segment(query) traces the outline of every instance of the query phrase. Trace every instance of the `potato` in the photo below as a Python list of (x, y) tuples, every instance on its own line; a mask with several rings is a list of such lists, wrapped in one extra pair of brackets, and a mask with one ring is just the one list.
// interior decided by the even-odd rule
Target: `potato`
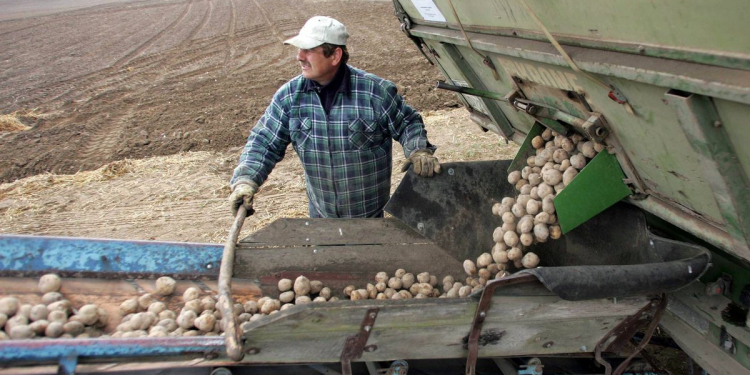
[(49, 323), (45, 329), (44, 334), (47, 337), (51, 338), (55, 338), (59, 337), (65, 332), (63, 327), (63, 323), (55, 321), (56, 322), (49, 322)]
[[(350, 297), (352, 291), (356, 289), (353, 285), (349, 285), (345, 287), (343, 291), (345, 296)], [(390, 283), (390, 280), (389, 281)]]
[(161, 322), (161, 320), (169, 319), (173, 320), (176, 319), (177, 316), (175, 312), (170, 310), (164, 310), (158, 314), (158, 318)]
[(537, 188), (537, 195), (542, 199), (551, 194), (553, 194), (553, 188), (545, 183), (540, 183), (538, 187)]
[(308, 296), (297, 296), (295, 299), (295, 304), (298, 305), (307, 304), (311, 302), (311, 298)]
[(402, 299), (409, 299), (413, 298), (413, 294), (406, 290), (402, 290), (398, 292), (402, 297)]
[(352, 301), (366, 299), (367, 293), (367, 291), (363, 289), (362, 288), (363, 293), (360, 292), (360, 290), (355, 290), (351, 292), (350, 298)]
[(59, 276), (55, 274), (44, 274), (39, 280), (38, 285), (39, 289), (42, 293), (55, 292), (59, 292), (61, 285), (61, 280)]
[[(323, 297), (318, 296), (312, 300), (313, 303), (317, 303), (326, 302), (326, 299)], [(375, 297), (377, 295), (376, 293)], [(374, 297), (373, 298), (374, 300)]]
[(403, 285), (402, 280), (399, 278), (394, 276), (389, 279), (388, 284), (389, 287), (396, 290), (401, 289)]
[(168, 319), (161, 319), (157, 324), (157, 326), (161, 326), (165, 328), (168, 332), (171, 332), (175, 330), (179, 327), (175, 319), (166, 318)]
[(519, 233), (530, 233), (533, 229), (533, 223), (534, 217), (531, 215), (526, 215), (519, 220), (517, 228)]
[(381, 283), (379, 282), (385, 283), (387, 282), (389, 278), (386, 272), (381, 272), (383, 271), (376, 273), (375, 279), (376, 283)]
[(464, 270), (468, 275), (472, 276), (476, 274), (477, 270), (475, 263), (471, 260), (468, 259), (464, 261), (463, 266)]
[(494, 261), (491, 254), (489, 253), (482, 253), (477, 259), (476, 267), (481, 268), (485, 268)]
[(403, 299), (403, 298), (402, 294), (398, 293), (394, 293), (390, 298), (390, 299), (395, 300), (399, 300)]
[(503, 231), (502, 227), (497, 227), (493, 232), (493, 241), (497, 243), (503, 241), (502, 239), (504, 234), (504, 229)]
[(200, 295), (200, 291), (198, 288), (194, 287), (188, 287), (183, 294), (183, 301), (186, 302), (198, 299)]
[(61, 293), (57, 292), (48, 292), (43, 295), (42, 298), (41, 302), (46, 305), (50, 304), (51, 303), (59, 301), (64, 299), (64, 297)]
[(586, 165), (586, 161), (585, 157), (581, 154), (578, 154), (571, 156), (570, 160), (571, 166), (579, 170), (583, 169)]
[(507, 246), (512, 247), (518, 244), (519, 239), (517, 234), (513, 231), (509, 231), (504, 234), (504, 241)]
[(402, 285), (401, 288), (407, 289), (411, 287), (415, 282), (415, 276), (411, 273), (405, 273), (401, 278)]
[(199, 330), (203, 332), (207, 332), (212, 331), (216, 322), (216, 318), (212, 315), (206, 315), (195, 318), (194, 325)]
[(512, 247), (508, 252), (508, 259), (511, 261), (515, 261), (521, 259), (523, 255), (523, 253), (521, 249), (517, 247)]
[(30, 312), (29, 314), (29, 318), (31, 321), (35, 321), (39, 320), (46, 319), (47, 316), (49, 312), (46, 306), (42, 304), (40, 304), (32, 307)]
[(291, 303), (287, 303), (289, 304), (282, 305), (279, 311), (283, 311), (292, 307), (293, 306), (295, 306), (295, 304)]
[[(216, 302), (213, 297), (209, 296), (206, 296), (200, 300), (201, 309), (204, 311), (207, 310), (215, 310), (216, 308)], [(243, 307), (243, 311), (244, 313), (244, 309)]]
[(528, 185), (528, 181), (525, 179), (520, 179), (515, 185), (515, 189), (519, 191), (520, 191), (523, 186)]
[(296, 296), (301, 296), (308, 295), (311, 289), (310, 280), (306, 277), (301, 275), (295, 280), (293, 288)]
[(162, 311), (166, 310), (166, 305), (162, 302), (158, 301), (154, 301), (148, 306), (147, 311), (153, 313), (157, 315), (161, 313)]
[(384, 293), (378, 293), (375, 299), (380, 300), (382, 300), (387, 299), (387, 298)]
[(10, 331), (8, 336), (12, 339), (29, 339), (34, 337), (35, 333), (29, 325), (15, 325)]
[(517, 203), (513, 205), (512, 210), (513, 215), (518, 218), (523, 217), (526, 213), (525, 206), (523, 205), (519, 202), (517, 202)]
[(139, 303), (137, 298), (131, 298), (121, 303), (119, 309), (122, 315), (132, 314), (133, 313), (137, 312), (139, 307)]
[(529, 252), (523, 256), (522, 260), (521, 260), (523, 267), (528, 268), (534, 268), (538, 266), (539, 262), (540, 261), (538, 256), (534, 253), (533, 252)]
[(315, 281), (310, 281), (310, 294), (319, 294), (323, 287), (324, 287), (322, 282), (321, 281), (313, 280)]
[(75, 336), (76, 336), (81, 333), (83, 333), (84, 327), (84, 326), (81, 322), (73, 321), (69, 321), (63, 325), (63, 329), (65, 333)]
[(513, 171), (508, 174), (508, 182), (513, 185), (517, 184), (520, 179), (521, 181), (521, 171)]
[(488, 268), (480, 268), (477, 274), (479, 277), (480, 278), (488, 279), (490, 277), (491, 273)]
[(49, 311), (48, 315), (46, 319), (47, 321), (52, 322), (58, 322), (62, 324), (66, 323), (68, 319), (67, 313), (63, 311), (57, 310), (53, 310), (55, 311)]
[(549, 232), (550, 238), (554, 239), (558, 239), (560, 238), (562, 234), (561, 231), (560, 226), (556, 225), (554, 225), (549, 227)]
[(377, 295), (378, 292), (375, 286), (370, 283), (369, 282), (366, 286), (366, 290), (368, 295), (367, 298), (372, 299), (374, 299)]
[(197, 318), (197, 314), (191, 310), (183, 310), (176, 320), (176, 323), (182, 328), (187, 330), (194, 327), (194, 323)]
[(158, 278), (155, 283), (156, 291), (157, 294), (163, 296), (168, 296), (173, 294), (176, 288), (176, 281), (170, 277), (164, 276)]
[(92, 325), (98, 321), (98, 306), (92, 304), (88, 304), (81, 307), (71, 320), (80, 322), (85, 325)]
[(447, 276), (445, 276), (442, 281), (444, 285), (445, 284), (450, 284), (452, 285), (455, 281), (454, 277), (449, 275)]
[(508, 223), (504, 223), (502, 226), (503, 234), (503, 238), (505, 235), (505, 233), (510, 232), (515, 232), (516, 230), (516, 225), (514, 222), (510, 222)]
[(397, 269), (394, 274), (395, 277), (399, 278), (403, 277), (406, 273), (406, 270), (402, 269)]
[(387, 288), (384, 292), (384, 293), (388, 299), (389, 299), (397, 292), (392, 288)]
[(46, 328), (48, 327), (49, 323), (47, 320), (38, 320), (29, 324), (30, 329), (36, 334), (34, 335), (44, 336)]
[(418, 294), (420, 289), (420, 285), (419, 283), (415, 283), (408, 289), (411, 294), (414, 295)]
[(428, 282), (431, 286), (436, 287), (438, 283), (438, 280), (436, 276), (434, 275), (430, 275), (430, 280)]
[(580, 150), (583, 155), (584, 156), (591, 159), (595, 157), (597, 152), (594, 147), (594, 143), (590, 141), (588, 141), (583, 143)]
[(493, 249), (493, 251), (492, 256), (494, 261), (498, 263), (507, 263), (508, 261), (508, 257), (506, 249), (505, 245), (504, 247), (503, 245), (502, 250), (500, 248), (496, 249)]
[(534, 238), (530, 233), (524, 233), (519, 236), (519, 240), (522, 245), (527, 247), (532, 245), (533, 244)]
[(542, 178), (545, 184), (552, 186), (559, 184), (562, 180), (562, 175), (560, 171), (553, 169), (549, 169), (545, 171), (544, 171), (542, 175)]
[(293, 301), (295, 297), (295, 295), (293, 291), (288, 291), (281, 293), (279, 297), (280, 302), (285, 303), (289, 303)]
[[(375, 286), (378, 292), (384, 292), (387, 287), (387, 284), (382, 282), (378, 282)], [(329, 296), (328, 298), (330, 298)]]
[(568, 167), (564, 172), (562, 181), (565, 186), (569, 185), (574, 179), (577, 175), (578, 174), (578, 170), (573, 167)]
[(462, 298), (469, 296), (471, 293), (472, 287), (467, 285), (468, 286), (464, 286), (459, 289), (458, 294), (459, 297)]
[(518, 269), (522, 269), (523, 268), (522, 259), (516, 259), (518, 260), (514, 260), (514, 267)]
[(539, 242), (546, 242), (549, 236), (549, 230), (546, 223), (539, 223), (541, 224), (536, 224), (534, 227), (534, 235)]
[(417, 275), (417, 279), (419, 283), (429, 283), (430, 278), (430, 274), (427, 272), (422, 272)]
[(197, 299), (195, 299), (186, 302), (183, 308), (183, 310), (190, 310), (196, 313), (196, 315), (200, 314), (202, 311), (201, 305), (201, 301)]
[(18, 299), (14, 297), (5, 297), (0, 300), (0, 314), (5, 314), (8, 318), (14, 316), (18, 310), (20, 306)]

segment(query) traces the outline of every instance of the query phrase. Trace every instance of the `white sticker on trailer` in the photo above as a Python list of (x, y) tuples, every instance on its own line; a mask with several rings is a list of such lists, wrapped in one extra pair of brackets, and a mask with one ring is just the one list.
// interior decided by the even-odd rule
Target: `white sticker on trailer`
[(417, 9), (420, 14), (425, 20), (429, 21), (442, 22), (446, 22), (445, 18), (436, 5), (432, 0), (411, 0), (413, 4)]

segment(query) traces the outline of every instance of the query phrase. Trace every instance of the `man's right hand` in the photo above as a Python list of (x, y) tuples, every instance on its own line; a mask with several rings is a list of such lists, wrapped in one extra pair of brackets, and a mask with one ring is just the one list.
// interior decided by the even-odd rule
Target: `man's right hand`
[(257, 191), (257, 185), (249, 183), (240, 183), (234, 187), (233, 191), (229, 197), (229, 202), (232, 209), (233, 216), (236, 216), (240, 206), (244, 205), (249, 212), (252, 208), (254, 195)]

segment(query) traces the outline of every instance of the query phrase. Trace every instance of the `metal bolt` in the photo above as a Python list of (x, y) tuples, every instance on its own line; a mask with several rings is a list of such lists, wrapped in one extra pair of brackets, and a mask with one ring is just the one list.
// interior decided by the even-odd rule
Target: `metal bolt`
[(479, 315), (482, 319), (483, 318), (486, 317), (486, 313), (485, 311), (481, 311)]
[(553, 346), (554, 344), (554, 342), (552, 341), (551, 341), (544, 343), (542, 346), (545, 348), (549, 348)]
[(637, 48), (637, 50), (641, 53), (645, 52), (645, 47), (641, 45), (640, 44)]
[(718, 128), (722, 126), (722, 122), (718, 120), (716, 120), (715, 122), (714, 120), (714, 124), (713, 122), (714, 127)]
[(206, 265), (207, 270), (208, 269), (211, 269), (212, 267), (212, 263), (211, 265), (210, 263)]
[(377, 345), (369, 345), (364, 348), (365, 353), (366, 352), (372, 352), (376, 350), (377, 350)]
[(374, 312), (370, 314), (370, 318), (374, 319), (376, 316), (376, 312), (375, 314)]
[(246, 354), (251, 355), (257, 354), (261, 351), (260, 350), (259, 348), (249, 348), (246, 352)]
[(318, 249), (314, 249), (313, 252), (315, 254), (317, 254), (318, 253)]
[(418, 231), (419, 230), (421, 231), (424, 230), (424, 224), (421, 222), (417, 224)]
[(364, 327), (365, 332), (366, 330), (368, 333), (371, 329), (371, 326), (367, 325)]
[(448, 174), (452, 176), (452, 174), (453, 176), (455, 172), (453, 168), (449, 168), (448, 170)]
[(304, 225), (309, 226), (309, 221), (304, 223), (306, 224)]
[(580, 351), (585, 352), (587, 351), (587, 347), (588, 346), (584, 345), (580, 347)]

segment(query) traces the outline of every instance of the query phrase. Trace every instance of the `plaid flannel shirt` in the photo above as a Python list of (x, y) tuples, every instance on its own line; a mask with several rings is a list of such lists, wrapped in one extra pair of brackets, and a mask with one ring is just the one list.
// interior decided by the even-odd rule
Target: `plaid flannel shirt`
[(292, 144), (304, 167), (307, 192), (311, 205), (324, 217), (371, 217), (380, 213), (389, 199), (392, 167), (392, 140), (398, 140), (407, 156), (419, 149), (435, 149), (428, 141), (421, 116), (404, 102), (393, 83), (361, 70), (349, 66), (348, 91), (337, 94), (330, 115), (326, 114), (317, 93), (308, 89), (308, 80), (300, 75), (285, 84), (277, 91), (265, 112), (251, 132), (231, 181), (233, 187), (240, 183), (252, 181), (259, 186), (265, 181), (277, 162), (283, 159), (288, 143)]

